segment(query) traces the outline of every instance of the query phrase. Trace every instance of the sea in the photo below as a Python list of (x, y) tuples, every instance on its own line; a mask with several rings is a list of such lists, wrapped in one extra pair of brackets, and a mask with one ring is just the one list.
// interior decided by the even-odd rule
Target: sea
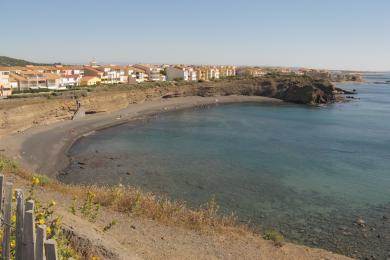
[(214, 198), (219, 205), (221, 214), (236, 214), (240, 222), (245, 223), (260, 231), (277, 230), (290, 242), (326, 249), (338, 253), (362, 259), (368, 258), (385, 259), (390, 256), (390, 83), (390, 73), (365, 73), (363, 83), (344, 83), (337, 86), (349, 90), (356, 90), (357, 94), (345, 102), (316, 107), (307, 105), (246, 103), (216, 105), (167, 113), (105, 129), (80, 139), (73, 145), (69, 152), (71, 163), (60, 177), (61, 181), (68, 183), (108, 185), (122, 184), (136, 186), (147, 192), (151, 192), (174, 200), (183, 201), (190, 207), (197, 208)]

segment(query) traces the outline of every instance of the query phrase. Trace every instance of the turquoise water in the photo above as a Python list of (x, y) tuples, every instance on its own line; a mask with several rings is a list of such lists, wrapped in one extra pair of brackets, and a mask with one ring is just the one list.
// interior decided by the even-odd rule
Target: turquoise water
[[(344, 254), (360, 257), (375, 255), (380, 258), (385, 256), (390, 246), (390, 225), (386, 221), (390, 214), (390, 84), (365, 84), (344, 84), (339, 87), (357, 90), (359, 94), (351, 102), (334, 104), (321, 107), (312, 107), (288, 104), (281, 105), (233, 104), (169, 113), (140, 122), (134, 122), (103, 130), (79, 140), (69, 152), (73, 162), (67, 169), (61, 179), (66, 182), (109, 184), (123, 183), (139, 186), (145, 190), (165, 195), (171, 198), (185, 201), (191, 206), (195, 207), (205, 203), (214, 195), (224, 213), (235, 212), (241, 220), (264, 229), (277, 229), (290, 241), (321, 247)], [(368, 75), (370, 82), (390, 79), (390, 75)], [(364, 228), (355, 224), (356, 218), (363, 218), (367, 224)]]

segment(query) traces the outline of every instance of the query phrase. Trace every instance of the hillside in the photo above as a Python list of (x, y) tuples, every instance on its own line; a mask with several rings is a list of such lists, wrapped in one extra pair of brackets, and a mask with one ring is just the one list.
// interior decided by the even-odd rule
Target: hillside
[(34, 65), (39, 66), (52, 65), (54, 64), (37, 63), (24, 60), (20, 59), (13, 58), (5, 56), (0, 56), (0, 66), (19, 66)]

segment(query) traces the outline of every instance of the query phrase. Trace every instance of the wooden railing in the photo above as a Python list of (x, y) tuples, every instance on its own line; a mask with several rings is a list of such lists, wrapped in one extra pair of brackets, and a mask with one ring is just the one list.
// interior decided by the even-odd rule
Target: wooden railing
[[(3, 229), (1, 259), (6, 260), (14, 259), (19, 260), (58, 260), (56, 241), (52, 239), (46, 240), (46, 225), (35, 225), (34, 205), (34, 201), (32, 200), (25, 201), (23, 193), (21, 189), (17, 189), (13, 190), (13, 182), (6, 182), (4, 176), (0, 174), (0, 223)], [(12, 221), (13, 192), (15, 195), (16, 205), (15, 212), (16, 220)], [(14, 236), (16, 238), (11, 240)], [(13, 253), (11, 255), (11, 248)]]

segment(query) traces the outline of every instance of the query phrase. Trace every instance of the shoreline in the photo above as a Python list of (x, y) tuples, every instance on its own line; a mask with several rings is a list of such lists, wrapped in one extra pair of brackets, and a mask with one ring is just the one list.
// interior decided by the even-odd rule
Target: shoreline
[(92, 132), (126, 123), (135, 120), (143, 119), (147, 117), (174, 111), (212, 105), (235, 103), (243, 103), (252, 102), (266, 104), (282, 104), (286, 102), (278, 99), (258, 96), (235, 96), (228, 96), (202, 97), (194, 96), (165, 99), (161, 98), (153, 101), (147, 101), (136, 104), (129, 104), (127, 108), (112, 112), (89, 115), (79, 119), (62, 121), (30, 128), (22, 132), (8, 135), (1, 137), (0, 153), (21, 163), (23, 167), (31, 171), (47, 175), (53, 178), (57, 178), (62, 170), (67, 167), (70, 161), (67, 152), (78, 139)]

